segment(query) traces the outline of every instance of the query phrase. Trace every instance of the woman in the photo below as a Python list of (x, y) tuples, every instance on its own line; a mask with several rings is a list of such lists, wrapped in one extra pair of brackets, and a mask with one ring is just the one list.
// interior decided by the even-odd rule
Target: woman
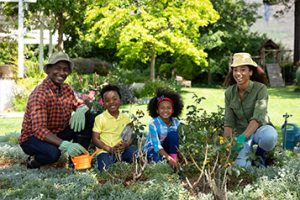
[(225, 92), (225, 113), (224, 136), (232, 136), (233, 134), (237, 134), (235, 138), (236, 139), (236, 143), (232, 150), (238, 154), (235, 164), (238, 166), (245, 167), (251, 166), (251, 160), (248, 159), (248, 154), (252, 149), (252, 144), (257, 144), (256, 154), (260, 160), (260, 167), (265, 165), (266, 152), (270, 151), (275, 147), (277, 140), (277, 133), (274, 127), (269, 124), (271, 124), (267, 113), (268, 97), (267, 86), (267, 79), (265, 74), (262, 70), (252, 59), (249, 53), (236, 53), (233, 57), (233, 61), (231, 65), (231, 68), (225, 80), (224, 84), (227, 88)]

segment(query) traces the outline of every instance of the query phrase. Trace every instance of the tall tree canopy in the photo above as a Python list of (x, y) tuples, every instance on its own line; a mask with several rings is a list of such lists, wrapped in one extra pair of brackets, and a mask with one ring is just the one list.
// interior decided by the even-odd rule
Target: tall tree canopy
[(200, 36), (199, 31), (201, 27), (204, 27), (211, 23), (215, 23), (220, 18), (209, 0), (103, 0), (90, 3), (87, 10), (87, 17), (85, 21), (90, 27), (89, 39), (95, 41), (100, 47), (104, 46), (117, 49), (117, 55), (122, 59), (121, 64), (132, 63), (135, 61), (140, 61), (144, 63), (150, 62), (150, 76), (151, 80), (155, 80), (155, 62), (157, 55), (167, 52), (183, 56), (187, 56), (200, 68), (207, 66), (206, 55), (204, 51), (204, 46), (199, 42)]

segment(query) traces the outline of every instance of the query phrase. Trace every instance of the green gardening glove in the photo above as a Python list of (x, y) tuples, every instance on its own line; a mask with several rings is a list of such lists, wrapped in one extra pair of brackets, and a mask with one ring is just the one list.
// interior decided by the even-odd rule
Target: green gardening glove
[(73, 143), (68, 141), (64, 141), (60, 144), (59, 148), (62, 152), (66, 152), (72, 157), (83, 154), (86, 152), (86, 149), (79, 144), (77, 143)]
[(77, 108), (78, 109), (74, 112), (72, 114), (71, 118), (69, 122), (71, 128), (72, 130), (73, 128), (74, 132), (79, 132), (83, 130), (85, 126), (85, 114), (88, 110), (89, 109), (85, 104), (84, 106)]
[(246, 143), (247, 137), (243, 132), (242, 134), (241, 134), (237, 137), (235, 137), (236, 144), (232, 147), (232, 151), (237, 152), (238, 152), (243, 148), (245, 141)]

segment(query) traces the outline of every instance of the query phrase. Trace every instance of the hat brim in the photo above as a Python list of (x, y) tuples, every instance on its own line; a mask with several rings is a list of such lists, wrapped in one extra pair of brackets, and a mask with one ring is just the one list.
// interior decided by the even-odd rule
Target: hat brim
[(258, 66), (255, 62), (253, 63), (246, 63), (232, 64), (231, 67), (232, 67), (235, 68), (233, 67), (246, 66), (244, 65), (256, 67)]
[(49, 64), (44, 65), (44, 70), (46, 70), (49, 66), (57, 64), (59, 62), (63, 61), (69, 63), (70, 69), (70, 71), (72, 71), (74, 67), (74, 66), (73, 62), (70, 61), (66, 59), (60, 59), (52, 63), (47, 63)]

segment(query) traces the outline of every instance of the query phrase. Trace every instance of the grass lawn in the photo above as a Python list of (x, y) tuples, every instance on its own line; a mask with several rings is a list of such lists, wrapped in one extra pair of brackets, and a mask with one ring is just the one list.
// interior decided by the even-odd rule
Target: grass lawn
[[(269, 88), (269, 113), (271, 120), (279, 131), (284, 121), (283, 115), (287, 113), (294, 115), (288, 119), (288, 122), (298, 124), (296, 125), (300, 126), (300, 92), (294, 92), (294, 87), (287, 87), (283, 88)], [(205, 97), (206, 99), (201, 102), (200, 106), (208, 112), (212, 112), (217, 111), (217, 105), (224, 107), (224, 88), (183, 88), (182, 94), (185, 106), (194, 104), (193, 97), (194, 93), (195, 94), (200, 97)], [(16, 131), (20, 131), (21, 128), (22, 118), (0, 118), (0, 134)], [(134, 114), (138, 110), (144, 110), (145, 115), (141, 120), (141, 122), (147, 125), (150, 119), (147, 112), (147, 105), (126, 105), (121, 108), (130, 112), (128, 113)], [(181, 117), (184, 118), (185, 109)]]

